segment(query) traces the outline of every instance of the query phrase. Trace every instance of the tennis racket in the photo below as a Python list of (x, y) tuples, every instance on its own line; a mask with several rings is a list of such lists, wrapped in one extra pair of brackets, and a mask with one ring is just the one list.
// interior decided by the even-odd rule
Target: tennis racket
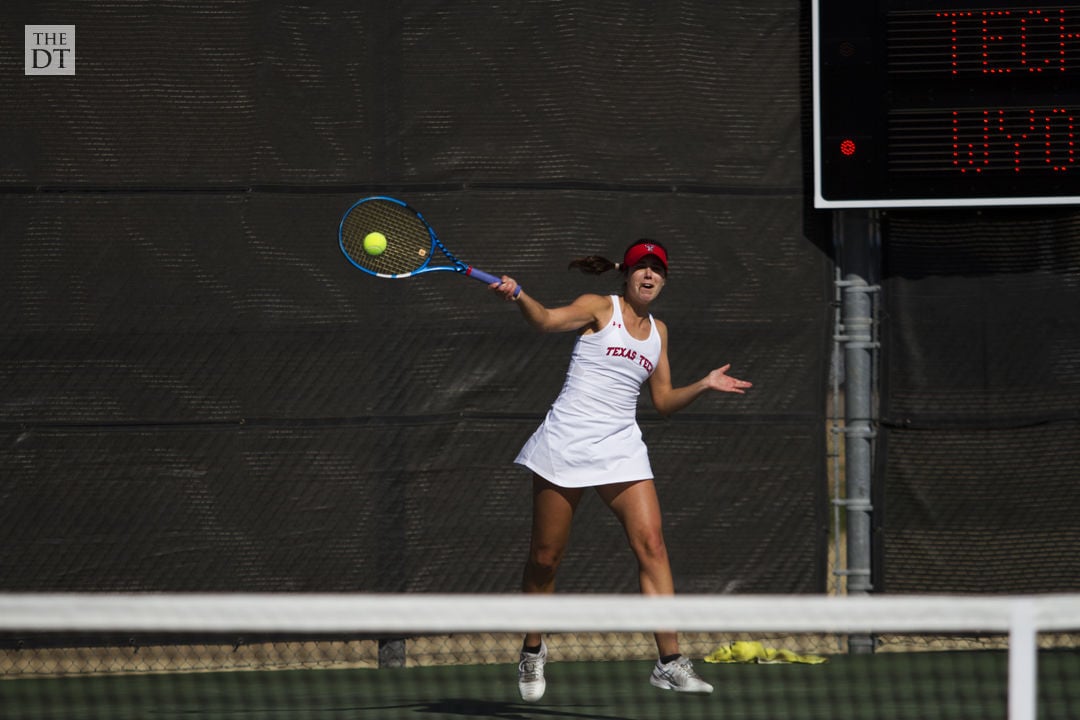
[[(390, 197), (376, 196), (362, 199), (354, 203), (343, 215), (339, 228), (339, 246), (351, 264), (363, 271), (377, 277), (392, 279), (406, 278), (428, 272), (449, 271), (463, 274), (487, 284), (500, 283), (501, 279), (470, 266), (453, 255), (438, 238), (435, 232), (419, 212), (404, 202)], [(450, 264), (433, 264), (437, 249)], [(522, 290), (518, 286), (514, 297)]]

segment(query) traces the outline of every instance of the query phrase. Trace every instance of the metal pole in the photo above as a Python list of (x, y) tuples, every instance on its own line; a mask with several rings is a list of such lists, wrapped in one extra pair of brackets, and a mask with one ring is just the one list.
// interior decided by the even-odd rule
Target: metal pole
[[(880, 237), (876, 211), (842, 211), (835, 215), (834, 236), (841, 266), (842, 310), (842, 332), (839, 338), (844, 344), (845, 442), (845, 464), (846, 496), (841, 502), (847, 510), (847, 595), (868, 595), (873, 589), (871, 577), (872, 557), (872, 502), (873, 448), (876, 435), (874, 420), (875, 378), (874, 359), (877, 346), (873, 307), (875, 294), (880, 288), (874, 282), (880, 262)], [(848, 638), (849, 652), (859, 654), (873, 652), (874, 639), (868, 635), (855, 635)]]
[(406, 650), (405, 639), (399, 638), (382, 638), (378, 640), (378, 668), (400, 668), (406, 666)]

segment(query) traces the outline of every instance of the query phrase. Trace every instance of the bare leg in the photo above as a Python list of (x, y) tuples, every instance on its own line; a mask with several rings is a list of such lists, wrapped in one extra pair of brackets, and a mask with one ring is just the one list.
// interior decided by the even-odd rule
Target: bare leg
[[(622, 524), (639, 565), (639, 579), (641, 592), (646, 595), (674, 595), (674, 582), (662, 530), (662, 518), (659, 502), (653, 480), (599, 486), (597, 491)], [(658, 652), (661, 657), (680, 653), (677, 633), (668, 631), (658, 631), (655, 635)]]
[[(563, 556), (569, 539), (574, 512), (583, 494), (583, 490), (575, 488), (561, 488), (534, 474), (533, 481), (533, 509), (532, 532), (529, 554), (523, 574), (522, 587), (524, 593), (554, 593), (556, 572)], [(525, 646), (538, 646), (541, 642), (541, 633), (530, 632), (525, 635)]]

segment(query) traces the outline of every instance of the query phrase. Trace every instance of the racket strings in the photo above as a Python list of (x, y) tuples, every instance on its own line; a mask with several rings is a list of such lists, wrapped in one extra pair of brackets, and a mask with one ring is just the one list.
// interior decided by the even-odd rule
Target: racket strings
[[(425, 222), (409, 209), (388, 200), (373, 199), (358, 204), (350, 211), (342, 222), (341, 231), (341, 246), (348, 258), (356, 265), (377, 274), (390, 277), (412, 273), (427, 265), (432, 258), (433, 238)], [(385, 249), (374, 253), (365, 247), (365, 239), (373, 233), (380, 233), (386, 238)]]

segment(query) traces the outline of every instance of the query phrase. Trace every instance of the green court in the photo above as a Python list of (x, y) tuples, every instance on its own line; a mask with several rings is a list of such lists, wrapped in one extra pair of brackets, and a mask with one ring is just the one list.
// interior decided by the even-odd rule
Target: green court
[[(631, 720), (717, 718), (728, 720), (772, 720), (783, 718), (834, 720), (989, 720), (1007, 717), (1007, 654), (997, 651), (882, 653), (867, 656), (841, 655), (822, 665), (715, 665), (698, 662), (699, 673), (717, 687), (711, 696), (680, 695), (655, 689), (648, 684), (649, 662), (553, 662), (547, 667), (548, 691), (542, 702), (532, 705), (521, 703), (516, 690), (516, 668), (512, 665), (469, 665), (390, 669), (252, 671), (17, 679), (0, 681), (0, 711), (4, 720), (59, 719), (144, 720), (148, 718), (257, 718), (303, 720), (338, 718), (438, 720), (467, 718)], [(1039, 653), (1039, 719), (1072, 720), (1080, 716), (1080, 651), (1060, 650)]]

